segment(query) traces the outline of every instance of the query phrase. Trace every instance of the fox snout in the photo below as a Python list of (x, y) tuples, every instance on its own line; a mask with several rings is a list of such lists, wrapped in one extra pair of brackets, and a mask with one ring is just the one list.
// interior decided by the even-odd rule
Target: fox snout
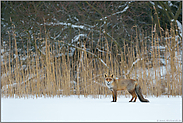
[(110, 85), (112, 83), (108, 82), (107, 81), (107, 85)]
[(106, 79), (106, 81), (105, 81), (108, 86), (112, 84), (113, 80), (112, 82), (112, 79)]

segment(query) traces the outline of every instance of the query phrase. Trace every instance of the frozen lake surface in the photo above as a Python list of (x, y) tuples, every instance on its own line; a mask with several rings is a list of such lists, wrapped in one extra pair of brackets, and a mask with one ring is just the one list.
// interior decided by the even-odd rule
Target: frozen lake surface
[(68, 97), (55, 97), (51, 98), (47, 97), (31, 98), (26, 99), (22, 98), (1, 98), (1, 121), (4, 122), (58, 122), (65, 121), (65, 122), (69, 121), (71, 122), (78, 121), (82, 122), (83, 121), (87, 122), (88, 121), (95, 122), (93, 121), (104, 122), (152, 122), (150, 121), (157, 122), (182, 122), (182, 97), (180, 96), (173, 97), (171, 96), (168, 98), (167, 96), (155, 97), (146, 97), (151, 103), (141, 103), (138, 98), (136, 103), (128, 102), (132, 97), (119, 96), (117, 102), (111, 102), (112, 98), (111, 96), (104, 98), (103, 96), (99, 96), (102, 98), (96, 98), (80, 96), (80, 98), (77, 96), (70, 96)]

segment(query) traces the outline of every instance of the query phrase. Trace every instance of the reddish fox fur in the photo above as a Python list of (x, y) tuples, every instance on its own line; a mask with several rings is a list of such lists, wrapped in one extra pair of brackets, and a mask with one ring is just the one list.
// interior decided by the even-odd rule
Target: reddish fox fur
[[(143, 97), (140, 86), (139, 85), (136, 81), (137, 80), (129, 79), (117, 79), (113, 78), (113, 77), (112, 73), (109, 77), (106, 73), (105, 76), (105, 81), (106, 85), (112, 92), (113, 101), (111, 102), (116, 102), (117, 100), (117, 91), (123, 90), (127, 90), (132, 96), (131, 100), (129, 102), (136, 102), (137, 97), (138, 95), (139, 100), (142, 102), (149, 102), (148, 100)], [(134, 101), (133, 100), (134, 98)]]

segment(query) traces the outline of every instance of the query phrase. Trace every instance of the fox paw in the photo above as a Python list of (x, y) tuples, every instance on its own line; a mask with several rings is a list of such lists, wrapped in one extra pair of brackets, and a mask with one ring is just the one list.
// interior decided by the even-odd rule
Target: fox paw
[(128, 101), (131, 102), (136, 102), (134, 101)]

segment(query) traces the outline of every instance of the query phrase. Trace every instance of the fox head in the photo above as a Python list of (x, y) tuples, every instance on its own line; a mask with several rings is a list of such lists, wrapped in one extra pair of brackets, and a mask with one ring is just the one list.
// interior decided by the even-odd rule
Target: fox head
[(113, 79), (113, 75), (112, 74), (108, 76), (106, 73), (105, 76), (104, 75), (105, 79), (106, 86), (110, 89), (112, 89), (113, 85), (112, 87)]

